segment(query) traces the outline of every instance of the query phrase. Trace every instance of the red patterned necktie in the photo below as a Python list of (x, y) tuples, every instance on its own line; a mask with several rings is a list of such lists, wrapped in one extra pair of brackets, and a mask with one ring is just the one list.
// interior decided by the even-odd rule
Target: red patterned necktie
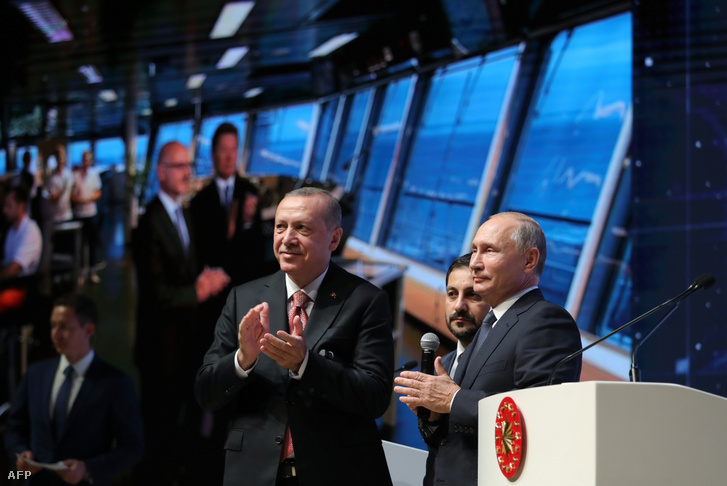
[[(307, 313), (305, 309), (310, 301), (311, 299), (301, 289), (293, 294), (293, 303), (288, 312), (289, 324), (289, 328), (292, 332), (293, 321), (295, 316), (299, 316), (302, 328), (305, 329), (308, 318)], [(293, 452), (293, 447), (292, 438), (290, 432), (290, 428), (286, 426), (286, 430), (281, 455), (281, 462), (290, 456)]]

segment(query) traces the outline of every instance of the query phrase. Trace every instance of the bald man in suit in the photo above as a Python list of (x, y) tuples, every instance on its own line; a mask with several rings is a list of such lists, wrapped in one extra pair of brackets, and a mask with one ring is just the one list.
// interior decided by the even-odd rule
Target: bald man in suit
[(149, 482), (175, 481), (184, 465), (179, 456), (190, 449), (183, 446), (186, 435), (184, 423), (194, 407), (193, 386), (194, 376), (200, 361), (195, 360), (197, 316), (198, 305), (223, 291), (230, 278), (220, 269), (200, 269), (196, 259), (196, 245), (191, 216), (183, 203), (191, 177), (190, 156), (185, 146), (177, 142), (168, 142), (160, 151), (157, 169), (160, 191), (149, 203), (133, 236), (134, 259), (137, 271), (138, 293), (136, 338), (134, 356), (140, 373), (142, 409), (145, 424), (148, 454), (138, 469), (139, 479)]

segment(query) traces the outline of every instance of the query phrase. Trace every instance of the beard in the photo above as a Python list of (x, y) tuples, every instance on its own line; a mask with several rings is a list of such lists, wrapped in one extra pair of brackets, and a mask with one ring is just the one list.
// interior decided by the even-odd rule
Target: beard
[[(478, 329), (475, 317), (471, 314), (466, 312), (455, 312), (446, 317), (446, 324), (451, 333), (459, 340), (466, 344), (471, 343)], [(464, 327), (456, 326), (451, 323), (459, 318), (461, 318), (471, 322), (473, 326)]]

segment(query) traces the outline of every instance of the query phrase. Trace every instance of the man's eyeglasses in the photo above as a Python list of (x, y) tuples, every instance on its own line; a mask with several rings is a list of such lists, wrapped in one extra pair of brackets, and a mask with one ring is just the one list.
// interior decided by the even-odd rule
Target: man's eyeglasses
[(174, 170), (187, 170), (192, 168), (192, 167), (191, 163), (187, 162), (163, 162), (161, 165), (166, 168)]

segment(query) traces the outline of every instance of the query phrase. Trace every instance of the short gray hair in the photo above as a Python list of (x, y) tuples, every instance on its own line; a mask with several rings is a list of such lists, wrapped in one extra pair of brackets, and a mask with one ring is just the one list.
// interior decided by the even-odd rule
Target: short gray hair
[(329, 191), (319, 188), (306, 186), (296, 189), (284, 195), (284, 198), (291, 197), (310, 197), (319, 195), (325, 198), (326, 202), (326, 207), (323, 216), (327, 229), (330, 231), (341, 226), (342, 214), (341, 208), (338, 201)]
[(543, 271), (547, 254), (547, 245), (544, 233), (540, 225), (531, 217), (519, 212), (503, 212), (495, 214), (491, 217), (508, 217), (516, 220), (519, 224), (511, 236), (511, 240), (515, 242), (517, 251), (523, 255), (529, 249), (534, 247), (538, 249), (540, 254), (538, 262), (535, 269), (535, 274), (540, 277)]

